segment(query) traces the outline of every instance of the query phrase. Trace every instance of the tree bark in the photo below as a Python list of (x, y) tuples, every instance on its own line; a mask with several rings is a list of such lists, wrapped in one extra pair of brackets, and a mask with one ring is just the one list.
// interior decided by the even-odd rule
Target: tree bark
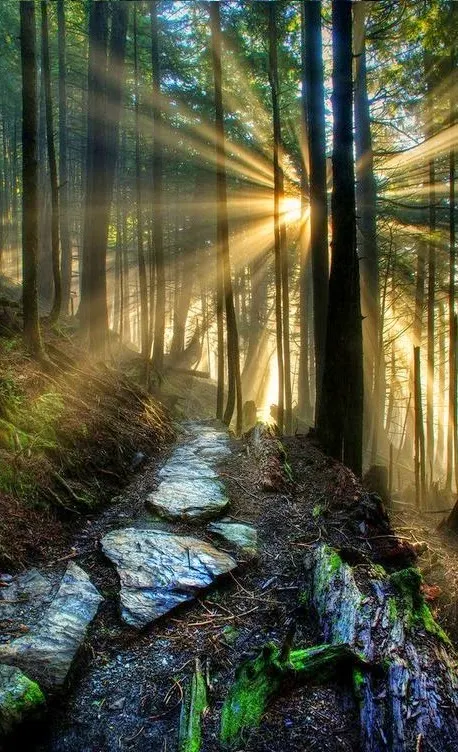
[(43, 350), (39, 327), (37, 281), (38, 239), (38, 174), (37, 151), (38, 128), (37, 115), (37, 82), (36, 49), (35, 6), (34, 0), (26, 0), (20, 3), (20, 31), (22, 90), (22, 125), (23, 167), (22, 171), (23, 189), (22, 208), (23, 212), (22, 225), (23, 295), (24, 341), (26, 346), (35, 357), (43, 356)]
[(323, 59), (321, 28), (321, 3), (313, 0), (303, 0), (302, 7), (305, 32), (305, 53), (302, 69), (306, 95), (310, 196), (310, 250), (312, 262), (313, 288), (313, 308), (315, 351), (315, 395), (315, 419), (319, 411), (325, 352), (329, 275), (328, 244), (328, 222), (326, 158), (325, 121)]
[(376, 210), (377, 191), (373, 168), (373, 154), (367, 80), (365, 32), (365, 19), (368, 6), (366, 2), (354, 3), (356, 72), (355, 81), (355, 143), (356, 165), (356, 196), (359, 236), (360, 241), (358, 245), (361, 262), (363, 320), (363, 331), (366, 396), (365, 403), (365, 424), (368, 428), (372, 424), (374, 435), (372, 441), (373, 451), (377, 452), (377, 438), (382, 433), (384, 406), (381, 386), (383, 379), (382, 371), (384, 363), (380, 356), (379, 266), (377, 243)]
[(141, 353), (146, 363), (150, 358), (148, 312), (148, 295), (146, 265), (144, 250), (143, 212), (140, 144), (139, 110), (140, 106), (138, 60), (137, 17), (137, 6), (135, 6), (133, 31), (134, 43), (134, 74), (135, 96), (135, 171), (137, 250), (140, 302)]
[(153, 132), (154, 136), (153, 155), (153, 247), (155, 261), (156, 283), (153, 358), (153, 364), (157, 371), (162, 372), (164, 364), (165, 308), (165, 276), (163, 238), (163, 218), (162, 195), (163, 174), (162, 138), (161, 89), (159, 25), (157, 11), (157, 2), (152, 2), (150, 6), (151, 10), (151, 37), (153, 116)]
[(50, 69), (47, 0), (41, 0), (41, 27), (42, 61), (44, 84), (46, 123), (47, 146), (50, 178), (51, 196), (51, 250), (53, 281), (54, 286), (53, 303), (50, 315), (51, 322), (55, 322), (59, 318), (62, 302), (62, 292), (60, 270), (59, 231), (59, 199), (58, 190), (57, 167), (54, 139), (53, 112), (51, 88), (51, 74)]
[[(456, 264), (456, 227), (455, 214), (456, 210), (455, 187), (456, 172), (455, 165), (455, 151), (452, 147), (449, 154), (449, 277), (448, 300), (449, 334), (449, 376), (448, 399), (447, 450), (446, 489), (451, 491), (454, 460), (454, 451), (456, 455), (457, 399), (457, 361), (456, 339), (457, 333), (454, 325), (455, 315), (455, 299), (456, 295), (455, 286)], [(450, 126), (454, 125), (456, 118), (456, 50), (453, 42), (450, 54), (451, 81), (450, 96)], [(452, 18), (456, 11), (456, 3), (452, 1), (450, 7)]]
[(281, 136), (278, 92), (277, 33), (276, 35), (275, 3), (270, 3), (265, 5), (267, 13), (269, 28), (269, 77), (272, 101), (273, 131), (273, 167), (274, 189), (274, 210), (273, 214), (274, 228), (275, 295), (276, 341), (277, 348), (278, 394), (277, 424), (281, 433), (283, 430), (285, 419), (285, 369), (283, 320), (283, 288), (282, 284), (283, 268), (282, 250), (283, 252), (280, 207), (282, 188), (281, 147)]
[(66, 36), (66, 28), (64, 0), (57, 0), (58, 40), (58, 56), (59, 78), (58, 98), (59, 108), (59, 203), (60, 229), (61, 259), (62, 308), (63, 314), (68, 314), (71, 293), (72, 271), (72, 250), (69, 226), (68, 207), (69, 188), (68, 183), (68, 150), (67, 117)]
[(332, 205), (332, 255), (327, 322), (326, 352), (322, 394), (317, 430), (319, 438), (327, 451), (335, 458), (342, 459), (358, 476), (362, 472), (362, 456), (363, 380), (361, 314), (359, 279), (359, 265), (356, 248), (355, 182), (353, 152), (352, 82), (352, 4), (347, 0), (334, 0), (332, 7), (333, 29), (333, 182)]
[(228, 393), (226, 406), (223, 417), (224, 422), (229, 425), (231, 421), (236, 403), (237, 407), (236, 416), (236, 430), (238, 434), (242, 432), (242, 394), (238, 332), (233, 293), (229, 246), (229, 231), (227, 207), (227, 189), (225, 143), (223, 102), (222, 97), (222, 69), (221, 60), (222, 48), (220, 10), (218, 2), (209, 2), (209, 8), (210, 14), (215, 95), (216, 160), (217, 227), (217, 243), (220, 248), (219, 255), (222, 261), (222, 266), (226, 319), (227, 341), (228, 379)]

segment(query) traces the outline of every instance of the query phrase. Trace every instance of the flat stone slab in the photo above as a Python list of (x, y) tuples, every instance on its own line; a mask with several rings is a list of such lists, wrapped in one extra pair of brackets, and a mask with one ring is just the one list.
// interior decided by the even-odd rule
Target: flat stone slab
[(116, 565), (121, 584), (120, 598), (121, 604), (121, 616), (125, 623), (136, 628), (142, 628), (179, 605), (193, 599), (197, 592), (209, 586), (217, 577), (230, 571), (237, 566), (233, 558), (195, 537), (176, 535), (162, 531), (149, 529), (143, 530), (132, 528), (126, 528), (109, 532), (101, 541), (103, 552)]
[(150, 509), (160, 516), (170, 520), (180, 519), (184, 520), (211, 519), (220, 515), (230, 504), (223, 485), (219, 480), (208, 478), (183, 478), (164, 480), (156, 491), (149, 494), (147, 498), (147, 504)]
[(54, 598), (42, 617), (29, 633), (0, 646), (0, 663), (17, 666), (33, 679), (39, 681), (42, 688), (55, 689), (63, 684), (76, 653), (85, 638), (87, 627), (95, 616), (102, 597), (90, 581), (89, 576), (72, 561), (68, 566)]
[(216, 472), (209, 463), (199, 459), (194, 454), (185, 459), (174, 456), (162, 467), (158, 474), (161, 479), (179, 479), (183, 478), (192, 479), (199, 479), (217, 478), (218, 476)]
[(43, 708), (45, 702), (45, 698), (38, 684), (27, 677), (17, 667), (6, 665), (0, 665), (0, 736), (9, 734), (17, 726), (31, 715)]
[(206, 527), (210, 532), (214, 533), (223, 538), (231, 544), (237, 546), (251, 558), (258, 556), (258, 540), (256, 528), (251, 525), (244, 523), (240, 523), (227, 519), (211, 523)]

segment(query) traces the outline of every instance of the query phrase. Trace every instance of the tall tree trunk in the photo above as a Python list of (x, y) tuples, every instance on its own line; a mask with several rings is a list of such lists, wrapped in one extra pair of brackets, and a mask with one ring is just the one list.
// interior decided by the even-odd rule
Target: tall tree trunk
[(59, 235), (59, 204), (57, 170), (57, 166), (54, 139), (53, 114), (51, 87), (51, 78), (49, 52), (49, 36), (48, 29), (47, 0), (41, 0), (41, 31), (42, 53), (42, 63), (44, 84), (47, 144), (51, 192), (51, 240), (52, 268), (54, 288), (53, 303), (50, 315), (51, 322), (55, 322), (59, 318), (62, 302), (62, 294), (60, 270)]
[(274, 227), (275, 294), (276, 341), (277, 349), (278, 387), (278, 401), (277, 422), (279, 430), (283, 431), (285, 412), (285, 374), (283, 326), (282, 275), (283, 266), (282, 257), (282, 247), (280, 207), (281, 193), (281, 168), (280, 159), (281, 141), (280, 118), (278, 96), (278, 70), (277, 57), (276, 10), (275, 3), (270, 3), (265, 6), (267, 11), (269, 27), (269, 77), (272, 101), (273, 129), (273, 166), (274, 188), (274, 211), (273, 215)]
[[(455, 320), (455, 297), (456, 253), (456, 229), (455, 214), (456, 210), (455, 189), (456, 172), (455, 167), (455, 151), (452, 146), (449, 155), (449, 278), (448, 301), (449, 331), (449, 373), (448, 406), (447, 451), (446, 489), (451, 491), (454, 460), (454, 452), (456, 456), (457, 381), (457, 356)], [(456, 54), (454, 42), (450, 54), (451, 79), (450, 98), (450, 125), (455, 124), (456, 114)], [(452, 19), (456, 9), (456, 4), (453, 0), (450, 4)]]
[(23, 189), (22, 207), (23, 211), (22, 227), (23, 293), (24, 340), (26, 346), (34, 356), (41, 357), (43, 353), (39, 324), (38, 309), (37, 278), (38, 243), (38, 175), (37, 152), (38, 125), (37, 118), (37, 82), (36, 49), (35, 4), (33, 0), (26, 0), (20, 3), (20, 32), (22, 87), (22, 127), (23, 167), (22, 171)]
[[(428, 282), (427, 329), (428, 342), (427, 347), (427, 389), (426, 412), (426, 457), (429, 476), (429, 486), (433, 483), (434, 449), (434, 378), (435, 356), (435, 292), (436, 270), (435, 234), (436, 226), (435, 165), (434, 158), (429, 161), (429, 231), (428, 254)], [(425, 74), (427, 82), (427, 124), (426, 133), (427, 137), (432, 137), (434, 133), (433, 96), (433, 64), (432, 57), (429, 53), (425, 53)]]
[(236, 403), (236, 433), (242, 433), (242, 394), (239, 347), (238, 333), (234, 302), (229, 249), (229, 231), (227, 207), (227, 190), (225, 144), (224, 119), (222, 93), (222, 46), (219, 2), (209, 2), (212, 44), (212, 55), (214, 76), (215, 98), (216, 158), (217, 229), (217, 243), (220, 249), (219, 255), (222, 261), (222, 266), (227, 335), (228, 385), (228, 394), (226, 406), (223, 417), (224, 422), (229, 425), (231, 421)]
[(327, 322), (326, 352), (321, 403), (317, 428), (319, 437), (327, 451), (334, 457), (341, 459), (357, 474), (361, 474), (362, 466), (363, 371), (360, 291), (359, 286), (359, 265), (356, 248), (355, 182), (353, 152), (352, 82), (352, 4), (347, 0), (332, 0), (333, 63), (333, 183), (332, 206), (332, 255)]
[[(105, 354), (108, 331), (107, 289), (106, 278), (106, 261), (109, 221), (118, 149), (120, 112), (129, 2), (121, 0), (113, 5), (109, 55), (110, 70), (107, 77), (108, 6), (104, 3), (92, 3), (90, 7), (89, 26), (88, 113), (87, 180), (85, 226), (83, 249), (83, 272), (82, 303), (87, 307), (87, 311), (83, 310), (83, 322), (88, 324), (90, 350), (103, 358)], [(106, 118), (106, 107), (110, 108), (110, 118)]]
[(164, 361), (165, 313), (165, 273), (163, 239), (163, 213), (162, 200), (163, 170), (162, 141), (161, 86), (159, 26), (157, 11), (157, 2), (151, 2), (151, 44), (152, 64), (153, 126), (154, 141), (153, 150), (153, 248), (155, 260), (156, 282), (153, 358), (153, 365), (160, 373), (163, 369)]
[(139, 110), (140, 103), (139, 98), (138, 48), (137, 29), (137, 6), (134, 6), (134, 26), (133, 30), (134, 42), (134, 72), (135, 94), (135, 170), (137, 249), (140, 301), (141, 352), (146, 362), (150, 359), (148, 315), (148, 295), (146, 265), (144, 248), (142, 185), (140, 145)]
[(379, 271), (376, 223), (376, 207), (377, 191), (373, 168), (373, 155), (367, 80), (365, 32), (365, 19), (368, 6), (367, 2), (359, 2), (354, 4), (356, 70), (355, 83), (355, 121), (356, 195), (359, 236), (359, 256), (361, 260), (362, 289), (364, 358), (366, 391), (364, 423), (367, 435), (372, 423), (372, 441), (373, 451), (377, 452), (377, 439), (382, 433), (384, 407), (381, 387), (383, 379), (382, 369), (384, 364), (379, 355), (380, 351)]
[(310, 195), (310, 246), (312, 262), (315, 355), (316, 366), (315, 371), (316, 394), (315, 407), (315, 417), (318, 416), (324, 363), (326, 332), (326, 320), (328, 300), (329, 271), (328, 250), (328, 224), (326, 158), (323, 58), (321, 27), (321, 3), (314, 0), (302, 0), (303, 20), (305, 27), (305, 59), (303, 63), (303, 74), (306, 92)]
[(58, 56), (59, 78), (58, 98), (59, 106), (59, 201), (60, 227), (61, 261), (62, 311), (68, 315), (71, 291), (72, 271), (72, 251), (69, 227), (68, 206), (69, 191), (68, 186), (68, 150), (67, 117), (66, 64), (66, 28), (64, 0), (57, 0), (58, 40)]

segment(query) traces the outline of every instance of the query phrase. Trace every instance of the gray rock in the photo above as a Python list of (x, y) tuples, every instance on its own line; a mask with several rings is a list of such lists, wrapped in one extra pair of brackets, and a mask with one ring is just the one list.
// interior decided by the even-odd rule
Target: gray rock
[(158, 490), (148, 495), (147, 503), (151, 510), (160, 516), (170, 520), (179, 519), (193, 520), (198, 519), (210, 519), (219, 515), (226, 509), (229, 503), (223, 484), (216, 479), (194, 478), (187, 479), (183, 477), (175, 480), (166, 480), (161, 483)]
[(68, 566), (57, 592), (50, 605), (39, 622), (28, 634), (13, 640), (7, 644), (0, 646), (0, 662), (14, 665), (22, 669), (33, 679), (39, 680), (42, 687), (53, 689), (62, 685), (67, 675), (74, 657), (84, 639), (88, 625), (94, 617), (102, 598), (91, 582), (87, 574), (72, 561)]
[[(34, 620), (37, 613), (41, 614), (43, 610), (50, 602), (53, 585), (49, 578), (44, 576), (36, 569), (33, 568), (25, 572), (14, 577), (8, 585), (8, 587), (2, 587), (0, 591), (0, 599), (6, 602), (2, 606), (2, 616), (6, 618), (15, 619), (19, 622), (27, 621), (27, 624)], [(0, 641), (4, 640), (0, 636)]]
[(193, 478), (218, 478), (217, 474), (210, 464), (199, 459), (194, 454), (183, 460), (179, 457), (173, 456), (158, 473), (159, 477), (163, 479)]
[(35, 713), (44, 706), (45, 698), (38, 684), (27, 677), (17, 667), (6, 665), (0, 665), (0, 735), (8, 735), (20, 723), (26, 719), (30, 714)]
[(258, 556), (257, 533), (255, 528), (248, 524), (235, 522), (231, 520), (223, 520), (211, 523), (206, 527), (209, 531), (218, 535), (239, 548), (252, 558)]
[(231, 557), (208, 544), (191, 536), (181, 536), (153, 529), (141, 530), (130, 527), (108, 533), (101, 542), (105, 555), (116, 565), (121, 583), (121, 590), (120, 594), (122, 619), (129, 625), (138, 628), (142, 628), (178, 605), (191, 600), (198, 591), (209, 586), (215, 578), (235, 568), (237, 563)]

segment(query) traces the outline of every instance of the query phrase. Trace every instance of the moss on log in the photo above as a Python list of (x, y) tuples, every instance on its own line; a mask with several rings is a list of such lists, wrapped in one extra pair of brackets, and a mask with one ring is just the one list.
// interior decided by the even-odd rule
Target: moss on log
[(346, 643), (363, 654), (366, 661), (384, 666), (384, 672), (355, 672), (353, 678), (360, 709), (361, 733), (361, 749), (368, 752), (414, 752), (419, 749), (449, 752), (457, 749), (458, 729), (458, 684), (455, 657), (448, 648), (450, 641), (436, 622), (421, 593), (421, 574), (412, 567), (389, 576), (381, 567), (366, 569), (363, 590), (357, 583), (354, 570), (326, 545), (318, 545), (308, 558), (309, 580), (309, 602), (315, 609), (324, 638), (330, 644)]
[(346, 669), (349, 677), (356, 665), (360, 672), (363, 661), (356, 651), (344, 644), (315, 646), (310, 648), (290, 651), (286, 658), (282, 658), (282, 651), (273, 644), (268, 644), (254, 660), (246, 662), (239, 667), (235, 681), (223, 706), (221, 720), (221, 741), (226, 744), (237, 743), (245, 730), (258, 727), (269, 702), (287, 685), (303, 683), (311, 679), (315, 681), (325, 681)]
[(181, 710), (179, 736), (179, 752), (199, 752), (201, 746), (202, 738), (201, 723), (203, 714), (207, 708), (207, 689), (206, 682), (201, 670), (200, 662), (196, 660), (196, 667), (191, 682), (190, 686), (184, 697)]

